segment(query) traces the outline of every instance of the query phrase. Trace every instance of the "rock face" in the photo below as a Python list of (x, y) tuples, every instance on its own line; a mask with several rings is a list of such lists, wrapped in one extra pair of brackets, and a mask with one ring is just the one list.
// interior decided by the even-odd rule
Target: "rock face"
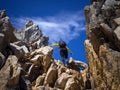
[(53, 58), (52, 59), (53, 48), (49, 46), (47, 46), (48, 44), (48, 37), (44, 36), (43, 36), (42, 32), (37, 25), (30, 21), (27, 22), (24, 29), (19, 31), (16, 30), (10, 23), (9, 19), (6, 15), (5, 10), (1, 10), (3, 11), (0, 11), (0, 81), (0, 90), (84, 90), (84, 81), (82, 73), (81, 75), (80, 67), (84, 68), (84, 70), (82, 70), (85, 74), (88, 69), (88, 65), (82, 62), (76, 61), (72, 58), (70, 59), (68, 63), (69, 63), (68, 66), (64, 66), (64, 64), (60, 61)]
[(17, 40), (14, 34), (15, 29), (10, 22), (9, 17), (7, 17), (5, 10), (0, 10), (0, 53), (1, 51), (4, 55), (8, 56), (8, 51), (7, 51), (9, 48), (9, 43), (11, 43), (17, 41)]
[(21, 30), (17, 31), (15, 34), (18, 39), (25, 42), (32, 45), (30, 46), (34, 49), (39, 48), (45, 46), (49, 45), (48, 44), (48, 42), (49, 38), (45, 36), (43, 36), (42, 32), (39, 28), (38, 25), (34, 24), (32, 20), (28, 21), (25, 25), (25, 27)]
[(36, 50), (32, 52), (27, 54), (29, 56), (25, 56), (25, 58), (21, 60), (22, 59), (18, 59), (15, 55), (10, 55), (2, 69), (0, 71), (0, 77), (2, 81), (1, 83), (0, 81), (0, 86), (2, 89), (3, 90), (24, 90), (44, 90), (44, 88), (46, 88), (52, 90), (83, 90), (84, 88), (84, 84), (82, 76), (80, 70), (79, 71), (71, 68), (65, 67), (63, 63), (60, 63), (52, 58), (52, 56), (53, 48), (52, 48), (48, 46), (41, 48)]
[(119, 90), (120, 88), (120, 1), (118, 0), (92, 0), (92, 5), (85, 7), (86, 24), (87, 34), (88, 40), (85, 41), (85, 45), (87, 56), (89, 67), (90, 79), (92, 83), (92, 88), (95, 90), (115, 90)]

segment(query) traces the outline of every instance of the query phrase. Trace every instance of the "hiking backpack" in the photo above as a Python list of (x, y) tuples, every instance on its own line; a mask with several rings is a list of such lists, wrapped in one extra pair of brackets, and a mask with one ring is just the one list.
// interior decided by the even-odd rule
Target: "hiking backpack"
[(59, 43), (60, 48), (65, 48), (66, 47), (66, 43), (62, 40), (60, 40)]

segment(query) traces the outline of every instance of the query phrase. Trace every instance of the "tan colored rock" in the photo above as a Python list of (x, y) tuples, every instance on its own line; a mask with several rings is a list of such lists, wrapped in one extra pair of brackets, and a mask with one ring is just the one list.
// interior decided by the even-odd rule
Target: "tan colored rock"
[(12, 70), (14, 71), (9, 73), (12, 73), (12, 77), (11, 75), (10, 79), (8, 79), (8, 81), (7, 85), (10, 87), (14, 87), (19, 85), (19, 79), (21, 72), (22, 68), (21, 70), (21, 67), (17, 66), (13, 66), (11, 72)]
[(71, 65), (72, 69), (73, 67), (80, 68), (80, 67), (84, 69), (88, 69), (87, 63), (86, 65), (85, 63), (81, 61), (75, 60), (72, 58), (70, 58), (69, 63)]
[(35, 55), (40, 54), (52, 57), (53, 50), (54, 49), (48, 46), (47, 46), (45, 47), (44, 47), (37, 49), (32, 52), (31, 52), (30, 56), (34, 56)]
[[(9, 56), (9, 57), (6, 62), (4, 66), (0, 71), (0, 78), (1, 82), (0, 80), (0, 86), (1, 90), (5, 90), (9, 87), (7, 86), (12, 87), (17, 87), (17, 86), (19, 82), (18, 83), (19, 77), (18, 78), (19, 75), (19, 70), (18, 72), (14, 72), (16, 71), (14, 67), (14, 71), (13, 69), (12, 71), (13, 68), (10, 68), (14, 66), (15, 68), (18, 60), (16, 57), (17, 56)], [(8, 82), (12, 79), (14, 79), (10, 82), (12, 83)]]
[(33, 57), (30, 61), (34, 63), (36, 65), (41, 66), (43, 62), (43, 55), (35, 55), (35, 57)]
[(119, 67), (120, 69), (119, 63), (120, 65), (119, 57), (120, 59), (120, 52), (115, 51), (111, 49), (106, 45), (104, 45), (100, 47), (100, 53), (99, 53), (102, 65), (102, 70), (103, 68), (102, 75), (105, 77), (102, 77), (104, 82), (105, 82), (107, 88), (111, 89), (112, 90), (114, 89), (119, 90), (118, 87), (120, 85), (119, 81), (120, 83), (120, 77), (119, 79), (120, 74), (119, 71), (120, 73)]
[[(92, 81), (92, 87), (95, 88), (95, 87), (94, 82), (95, 82), (98, 83), (97, 81), (98, 81), (98, 77), (100, 77), (96, 74), (102, 71), (100, 69), (100, 71), (96, 69), (102, 66), (101, 65), (101, 64), (99, 59), (96, 53), (93, 48), (93, 46), (88, 39), (87, 41), (86, 39), (85, 44), (86, 52), (89, 66), (90, 68), (90, 72), (92, 77), (90, 78), (94, 77), (94, 81), (93, 83)], [(99, 80), (102, 81), (102, 80), (103, 79)], [(98, 85), (99, 85), (100, 84), (98, 84)]]
[(120, 41), (120, 26), (118, 26), (114, 31), (115, 34), (118, 40)]
[(79, 88), (83, 89), (84, 87), (84, 83), (81, 71), (77, 71), (73, 69), (68, 69), (67, 68), (66, 73), (72, 76), (71, 78), (74, 78), (77, 83), (79, 87)]
[(58, 72), (56, 67), (53, 63), (48, 70), (48, 71), (45, 78), (44, 85), (47, 85), (53, 87), (55, 83), (56, 79), (57, 81), (58, 73), (57, 75)]
[(71, 76), (72, 78), (72, 76), (66, 73), (62, 73), (60, 77), (59, 77), (55, 83), (55, 87), (63, 90), (65, 87), (67, 81)]
[(69, 78), (67, 82), (64, 90), (81, 90), (79, 86), (74, 78)]
[(58, 90), (60, 89), (56, 89), (46, 86), (40, 86), (32, 89), (33, 90)]
[(8, 62), (7, 61), (5, 65), (0, 71), (0, 78), (1, 82), (0, 80), (0, 86), (1, 90), (6, 90), (7, 87), (6, 87), (8, 80), (10, 77), (10, 67)]
[(116, 18), (113, 20), (116, 26), (120, 25), (120, 17), (118, 18)]
[(119, 63), (120, 53), (111, 49), (106, 45), (108, 44), (102, 45), (100, 47), (99, 54), (99, 58), (98, 56), (95, 52), (92, 45), (89, 41), (84, 42), (86, 43), (85, 45), (86, 47), (87, 57), (89, 61), (90, 72), (91, 74), (91, 79), (92, 87), (96, 89), (95, 90), (105, 89), (107, 88), (109, 90), (120, 90), (118, 89), (119, 83), (119, 79), (120, 81), (119, 77), (120, 73), (118, 72), (120, 72), (118, 68), (120, 67), (118, 66), (120, 62)]
[[(37, 55), (44, 56), (40, 59), (42, 59), (43, 57), (42, 64), (44, 68), (44, 72), (48, 72), (47, 71), (51, 64), (51, 61), (53, 50), (54, 49), (48, 46), (45, 47), (43, 47), (39, 49), (37, 49), (29, 55), (33, 56), (31, 57), (37, 57), (39, 56)], [(37, 56), (35, 56), (36, 54)]]
[(44, 80), (46, 75), (44, 72), (44, 74), (39, 76), (36, 80), (36, 82), (35, 87), (36, 87), (40, 86), (44, 84)]
[(57, 67), (58, 71), (58, 77), (60, 77), (62, 73), (65, 73), (67, 69), (64, 65), (61, 65)]
[(49, 67), (50, 67), (51, 63), (51, 61), (52, 61), (50, 56), (46, 55), (43, 57), (43, 60), (44, 72), (47, 72)]
[(9, 78), (7, 83), (8, 87), (15, 87), (19, 85), (19, 81), (20, 77), (19, 79), (22, 69), (18, 63), (18, 60), (16, 56), (10, 56), (8, 59), (8, 60), (10, 63), (10, 71), (11, 77)]
[(33, 55), (38, 53), (39, 54), (40, 53), (41, 55), (41, 53), (45, 55), (49, 55), (51, 57), (53, 52), (53, 48), (52, 48), (48, 46), (44, 47), (37, 49), (30, 54)]

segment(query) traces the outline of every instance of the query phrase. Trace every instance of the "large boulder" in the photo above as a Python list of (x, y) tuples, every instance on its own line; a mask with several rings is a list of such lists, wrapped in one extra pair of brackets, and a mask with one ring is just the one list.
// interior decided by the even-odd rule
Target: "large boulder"
[(44, 84), (44, 80), (46, 75), (44, 72), (44, 74), (39, 76), (36, 80), (36, 82), (35, 87), (42, 86)]
[(8, 42), (13, 42), (17, 41), (17, 40), (14, 34), (14, 30), (15, 32), (16, 30), (12, 25), (10, 22), (9, 17), (6, 16), (6, 14), (5, 10), (1, 10), (0, 13), (1, 17), (0, 15), (1, 19), (0, 17), (0, 25), (1, 23), (0, 28), (0, 33), (3, 33), (5, 36), (7, 42), (10, 43)]
[[(35, 51), (32, 52), (30, 55), (31, 57), (33, 57), (33, 58), (31, 58), (31, 61), (34, 62), (34, 63), (39, 64), (39, 65), (42, 64), (42, 66), (44, 67), (44, 72), (47, 72), (48, 68), (50, 67), (51, 64), (52, 54), (53, 53), (53, 48), (49, 47), (49, 46), (43, 47), (35, 50)], [(37, 54), (38, 54), (38, 55)], [(37, 55), (37, 56), (36, 56)]]
[(72, 69), (78, 69), (79, 71), (79, 67), (80, 68), (88, 70), (88, 65), (87, 64), (83, 62), (78, 60), (74, 60), (73, 58), (70, 58), (69, 63), (68, 63)]
[(66, 86), (64, 90), (80, 90), (79, 85), (78, 85), (76, 80), (73, 78), (69, 78), (66, 84)]
[(1, 90), (6, 90), (8, 88), (18, 88), (19, 86), (19, 79), (20, 71), (19, 73), (20, 69), (17, 69), (20, 67), (18, 66), (17, 65), (18, 60), (16, 56), (9, 56), (9, 57), (6, 62), (4, 66), (0, 71), (0, 80), (1, 78), (0, 86)]
[(15, 55), (20, 59), (25, 57), (25, 54), (29, 52), (27, 47), (25, 46), (18, 46), (13, 43), (10, 43), (10, 48), (13, 54)]
[(71, 76), (70, 75), (66, 73), (62, 73), (61, 75), (57, 80), (55, 84), (55, 87), (58, 88), (62, 89), (63, 90), (65, 87), (66, 83), (69, 78), (71, 78)]
[(54, 87), (54, 84), (57, 79), (58, 75), (57, 77), (57, 71), (58, 73), (56, 66), (57, 65), (52, 64), (47, 73), (45, 79), (44, 84), (49, 86)]

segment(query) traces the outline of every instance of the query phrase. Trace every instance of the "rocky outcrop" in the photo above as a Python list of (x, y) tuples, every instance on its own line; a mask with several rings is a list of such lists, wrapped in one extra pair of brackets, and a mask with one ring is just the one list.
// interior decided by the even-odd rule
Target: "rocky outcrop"
[[(0, 90), (84, 90), (84, 81), (83, 76), (81, 72), (85, 74), (88, 69), (88, 68), (87, 64), (83, 63), (84, 62), (77, 61), (72, 58), (68, 61), (68, 66), (66, 66), (60, 61), (53, 58), (52, 59), (53, 48), (49, 46), (47, 46), (48, 44), (48, 37), (44, 36), (43, 36), (42, 32), (37, 25), (30, 21), (27, 22), (24, 29), (19, 31), (15, 31), (17, 30), (10, 24), (9, 18), (6, 15), (5, 11), (3, 10), (4, 11), (0, 11), (0, 59)], [(84, 70), (81, 71), (79, 68), (82, 67)]]
[(38, 25), (34, 24), (32, 20), (28, 21), (25, 25), (25, 26), (22, 30), (16, 31), (16, 33), (15, 34), (18, 39), (25, 42), (30, 45), (31, 45), (31, 48), (34, 49), (46, 46), (48, 45), (48, 42), (49, 38), (45, 36), (43, 36), (43, 34), (41, 30), (40, 30)]
[(89, 67), (90, 79), (92, 84), (92, 88), (95, 90), (115, 90), (119, 90), (120, 88), (120, 65), (119, 67), (120, 61), (120, 22), (120, 1), (118, 0), (92, 0), (92, 5), (85, 7), (86, 24), (87, 34), (88, 40), (85, 41), (85, 45), (87, 56)]
[[(8, 56), (13, 54), (17, 56), (18, 59), (23, 59), (26, 54), (27, 53), (38, 48), (43, 47), (49, 44), (48, 43), (49, 38), (45, 36), (43, 36), (42, 32), (39, 28), (38, 25), (34, 24), (31, 20), (27, 22), (23, 30), (16, 30), (12, 25), (10, 22), (10, 20), (8, 16), (6, 15), (6, 11), (4, 10), (0, 10), (0, 53), (1, 51), (0, 59), (1, 57), (0, 63), (1, 61), (0, 65), (0, 69), (3, 66), (6, 61), (6, 60)], [(3, 55), (6, 58), (4, 59), (3, 60)]]
[(71, 68), (65, 67), (63, 63), (55, 60), (52, 57), (53, 48), (52, 48), (48, 46), (41, 48), (36, 50), (32, 52), (27, 54), (29, 56), (24, 56), (24, 59), (21, 60), (16, 57), (17, 56), (12, 55), (11, 54), (7, 60), (6, 64), (4, 66), (0, 71), (0, 79), (1, 77), (3, 82), (0, 82), (0, 87), (4, 90), (9, 90), (11, 89), (16, 90), (20, 89), (25, 90), (44, 90), (44, 88), (47, 88), (51, 90), (57, 90), (61, 89), (68, 90), (83, 90), (84, 88), (84, 84), (82, 76), (80, 70), (79, 71)]
[(9, 43), (11, 43), (17, 41), (16, 36), (15, 38), (14, 31), (16, 30), (12, 25), (10, 22), (9, 17), (7, 17), (5, 10), (0, 10), (0, 52), (1, 52), (6, 56), (8, 56), (9, 52), (8, 49), (9, 51)]

